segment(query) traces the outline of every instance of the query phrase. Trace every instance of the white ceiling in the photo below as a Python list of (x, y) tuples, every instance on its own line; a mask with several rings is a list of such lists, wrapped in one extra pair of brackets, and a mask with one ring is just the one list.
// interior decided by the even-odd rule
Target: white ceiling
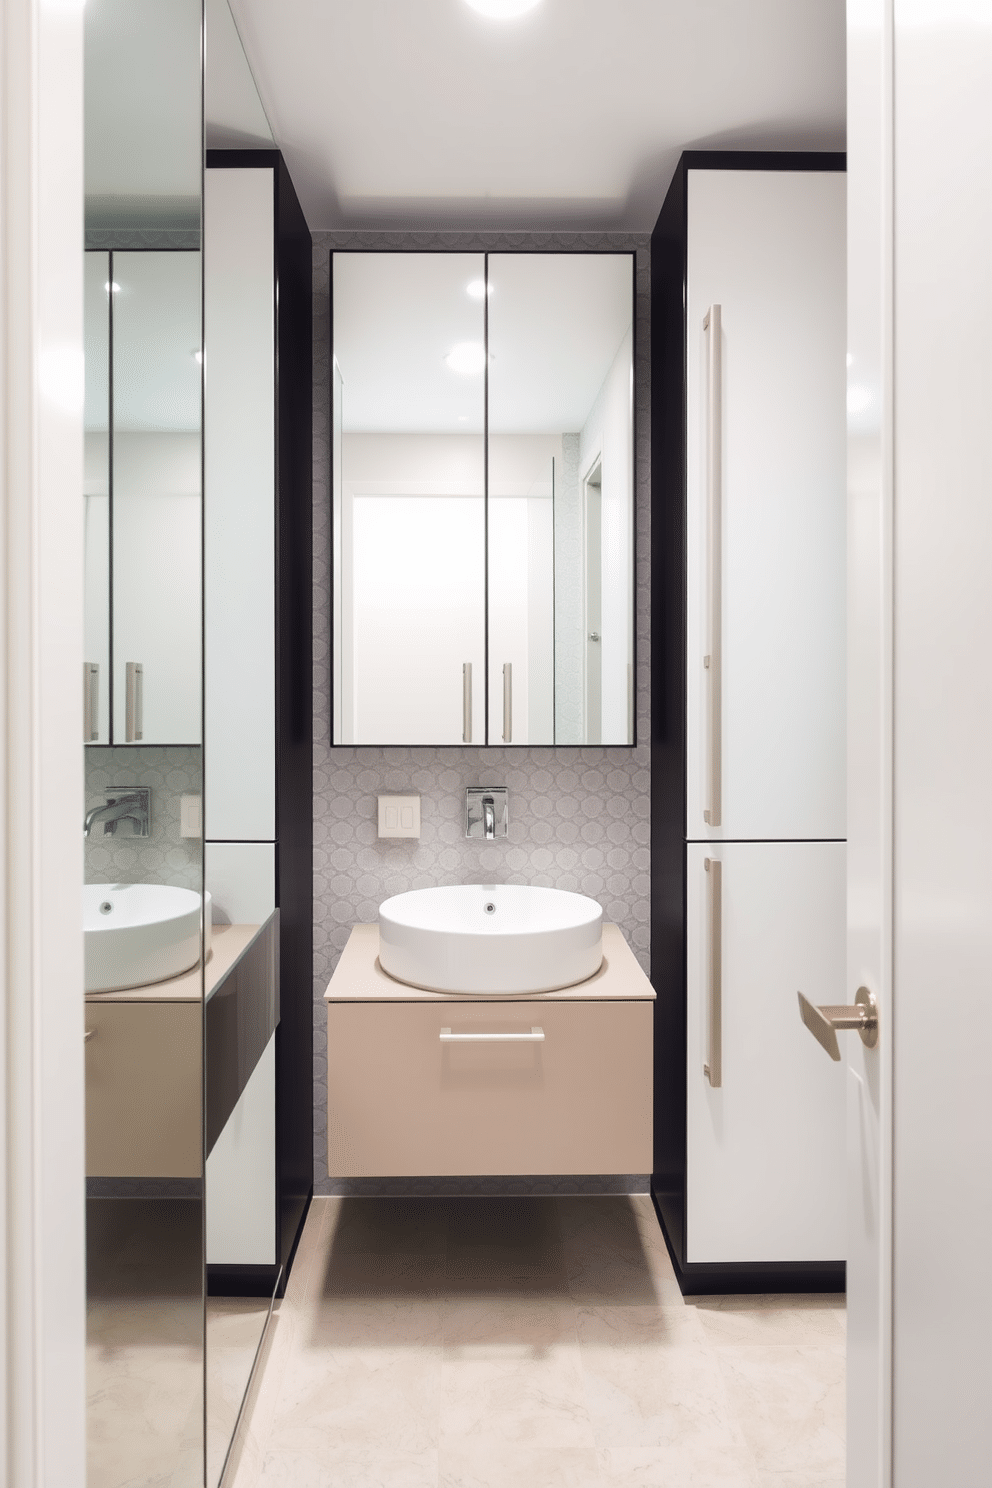
[[(464, 342), (482, 347), (485, 332), (483, 302), (467, 293), (469, 285), (482, 279), (485, 263), (483, 254), (345, 253), (334, 254), (334, 348), (343, 380), (342, 407), (344, 432), (482, 433), (484, 375), (464, 375), (452, 370), (444, 360), (453, 347)], [(489, 428), (494, 433), (560, 433), (581, 431), (632, 320), (633, 294), (631, 255), (490, 255), (489, 344)]]
[(489, 21), (458, 0), (234, 0), (231, 4), (275, 139), (285, 155), (311, 228), (394, 228), (613, 229), (643, 232), (652, 229), (679, 154), (685, 148), (838, 149), (845, 141), (845, 0), (543, 0), (533, 12), (513, 22)]

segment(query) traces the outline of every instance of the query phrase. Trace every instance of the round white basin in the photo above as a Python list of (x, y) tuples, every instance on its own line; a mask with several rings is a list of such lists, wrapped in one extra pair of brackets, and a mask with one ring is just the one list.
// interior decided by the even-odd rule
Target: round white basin
[(597, 973), (602, 961), (602, 910), (599, 904), (584, 895), (548, 888), (512, 885), (457, 885), (410, 891), (385, 900), (379, 907), (380, 965), (389, 975), (409, 985), (440, 992), (498, 995), (546, 992), (576, 984)]
[[(168, 885), (146, 884), (98, 884), (83, 885), (82, 900), (86, 992), (108, 991), (141, 986), (174, 976), (197, 965), (200, 957), (200, 893)], [(211, 895), (204, 894), (205, 953), (209, 952), (211, 928)]]

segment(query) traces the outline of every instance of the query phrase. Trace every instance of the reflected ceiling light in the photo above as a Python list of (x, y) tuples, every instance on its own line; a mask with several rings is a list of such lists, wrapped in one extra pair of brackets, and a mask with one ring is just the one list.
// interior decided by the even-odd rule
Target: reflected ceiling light
[(194, 359), (197, 363), (202, 365), (203, 359), (203, 352), (199, 349), (194, 349), (191, 354)]
[(487, 285), (483, 279), (478, 279), (470, 282), (466, 288), (468, 295), (474, 299), (481, 300), (488, 294), (491, 295), (493, 288), (492, 284)]
[(485, 349), (481, 343), (460, 343), (454, 346), (444, 359), (450, 369), (462, 375), (477, 375), (484, 370), (486, 363)]
[(480, 14), (488, 18), (499, 20), (516, 18), (534, 9), (541, 0), (466, 0), (470, 7)]
[(116, 282), (107, 281), (104, 286), (105, 292), (109, 294), (119, 292), (121, 286)]

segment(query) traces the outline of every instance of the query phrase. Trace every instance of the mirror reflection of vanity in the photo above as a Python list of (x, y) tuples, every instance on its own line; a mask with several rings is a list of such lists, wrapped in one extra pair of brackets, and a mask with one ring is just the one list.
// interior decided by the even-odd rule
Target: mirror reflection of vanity
[(633, 257), (629, 254), (333, 253), (333, 699), (335, 744), (414, 745), (626, 745), (634, 743)]

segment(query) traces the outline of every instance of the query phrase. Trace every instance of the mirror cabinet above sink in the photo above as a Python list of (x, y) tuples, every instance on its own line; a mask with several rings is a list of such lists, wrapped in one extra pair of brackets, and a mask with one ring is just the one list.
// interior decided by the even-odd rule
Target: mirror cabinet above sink
[(332, 254), (333, 376), (333, 699), (335, 744), (408, 745), (628, 745), (634, 743), (633, 256), (622, 254), (342, 252)]

